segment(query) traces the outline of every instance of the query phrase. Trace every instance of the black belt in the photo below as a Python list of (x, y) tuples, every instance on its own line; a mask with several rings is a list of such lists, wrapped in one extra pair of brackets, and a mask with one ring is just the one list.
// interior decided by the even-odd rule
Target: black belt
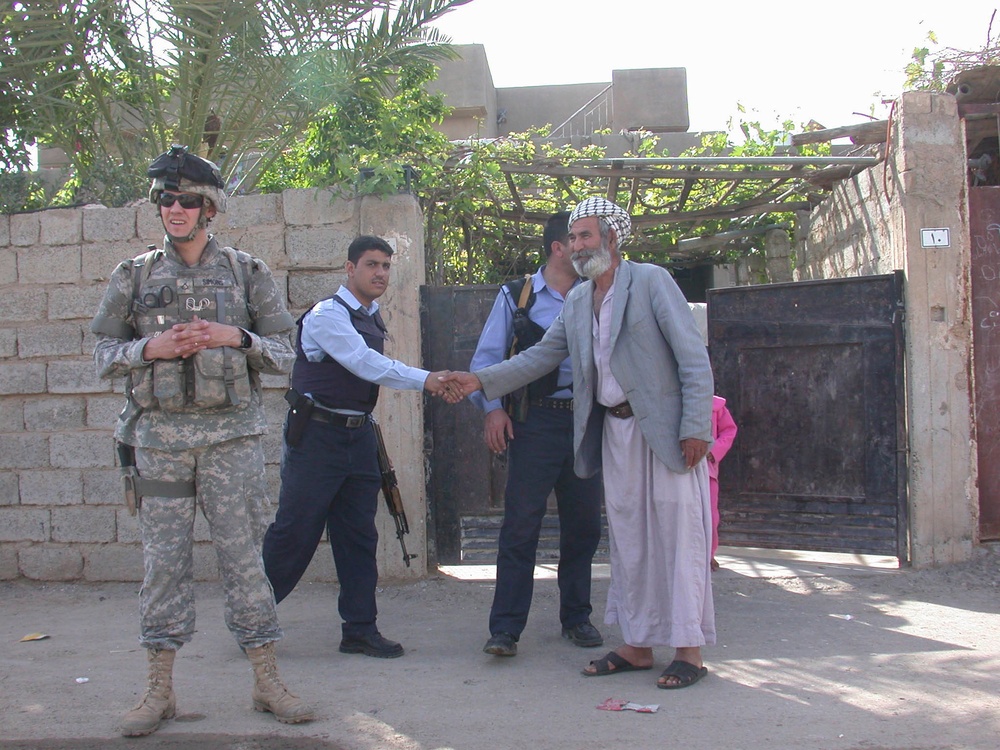
[(370, 415), (368, 414), (351, 415), (325, 410), (321, 408), (313, 408), (309, 418), (315, 420), (349, 428), (357, 428), (361, 427), (368, 422)]
[(614, 417), (622, 419), (633, 417), (634, 415), (632, 408), (629, 402), (625, 401), (620, 404), (606, 408), (607, 413)]
[(545, 397), (543, 398), (534, 398), (529, 400), (529, 405), (554, 409), (569, 410), (573, 410), (573, 398), (564, 399)]

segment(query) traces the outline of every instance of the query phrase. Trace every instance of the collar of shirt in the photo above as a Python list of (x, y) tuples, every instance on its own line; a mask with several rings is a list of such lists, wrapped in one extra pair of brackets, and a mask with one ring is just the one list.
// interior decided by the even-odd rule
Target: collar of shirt
[(336, 294), (353, 309), (364, 309), (370, 316), (375, 314), (379, 309), (379, 304), (377, 300), (373, 301), (370, 307), (364, 307), (361, 303), (346, 286), (341, 285)]

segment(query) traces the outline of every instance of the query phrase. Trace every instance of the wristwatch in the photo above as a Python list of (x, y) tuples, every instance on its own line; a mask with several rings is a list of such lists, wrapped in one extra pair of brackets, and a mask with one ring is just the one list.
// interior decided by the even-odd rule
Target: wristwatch
[(252, 347), (253, 342), (250, 333), (245, 330), (241, 329), (242, 337), (241, 343), (239, 349), (246, 350)]

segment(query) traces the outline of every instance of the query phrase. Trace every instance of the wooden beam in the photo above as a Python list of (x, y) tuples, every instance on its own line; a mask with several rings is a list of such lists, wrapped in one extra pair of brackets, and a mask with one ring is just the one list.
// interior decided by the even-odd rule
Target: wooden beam
[(856, 144), (867, 144), (884, 143), (886, 139), (888, 121), (881, 120), (846, 126), (805, 132), (791, 135), (791, 146), (800, 146), (806, 144), (827, 142), (844, 137), (848, 137)]
[(513, 200), (519, 212), (522, 214), (524, 213), (524, 207), (519, 196), (517, 188), (510, 173), (506, 173), (505, 178)]

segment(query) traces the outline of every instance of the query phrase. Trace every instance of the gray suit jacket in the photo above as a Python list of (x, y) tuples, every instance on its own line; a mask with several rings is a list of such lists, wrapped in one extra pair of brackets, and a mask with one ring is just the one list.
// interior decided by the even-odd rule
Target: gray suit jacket
[[(681, 439), (697, 438), (711, 443), (711, 418), (714, 387), (707, 351), (684, 296), (668, 272), (658, 266), (622, 261), (615, 274), (610, 368), (623, 389), (646, 440), (655, 456), (677, 474), (687, 471), (680, 447)], [(534, 380), (558, 365), (569, 354), (573, 366), (575, 473), (586, 478), (600, 470), (604, 408), (596, 402), (594, 394), (597, 381), (593, 352), (593, 281), (578, 285), (569, 295), (561, 312), (539, 344), (504, 362), (476, 372), (487, 398), (494, 399)]]

